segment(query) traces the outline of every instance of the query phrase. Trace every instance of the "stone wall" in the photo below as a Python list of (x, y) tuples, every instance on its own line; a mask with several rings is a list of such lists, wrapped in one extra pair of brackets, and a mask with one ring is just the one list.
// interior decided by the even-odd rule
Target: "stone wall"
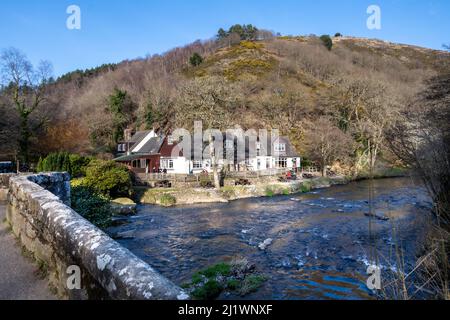
[[(15, 234), (20, 240), (27, 250), (33, 253), (40, 266), (44, 266), (48, 271), (50, 283), (62, 298), (75, 299), (129, 299), (144, 300), (153, 299), (166, 300), (185, 299), (189, 298), (181, 289), (162, 276), (151, 267), (90, 223), (65, 204), (70, 202), (70, 186), (68, 174), (52, 173), (27, 176), (9, 177), (9, 187), (7, 213), (7, 218)], [(67, 281), (73, 270), (67, 269), (71, 266), (75, 266), (81, 270), (81, 289), (70, 290), (67, 285)]]

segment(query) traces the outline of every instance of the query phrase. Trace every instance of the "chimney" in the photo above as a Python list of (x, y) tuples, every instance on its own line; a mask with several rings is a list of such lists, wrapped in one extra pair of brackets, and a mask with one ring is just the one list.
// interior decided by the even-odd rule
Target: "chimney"
[(133, 130), (131, 129), (125, 129), (124, 132), (124, 140), (126, 141), (130, 141), (133, 133)]

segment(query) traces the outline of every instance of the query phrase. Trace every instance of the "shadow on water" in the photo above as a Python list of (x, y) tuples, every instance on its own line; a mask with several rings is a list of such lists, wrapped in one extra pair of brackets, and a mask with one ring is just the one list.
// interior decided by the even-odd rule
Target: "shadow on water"
[[(151, 206), (141, 206), (137, 216), (131, 217), (129, 223), (109, 230), (113, 235), (127, 234), (125, 238), (118, 241), (128, 248), (174, 282), (180, 284), (189, 280), (193, 273), (208, 266), (238, 257), (246, 257), (270, 278), (258, 292), (245, 297), (249, 299), (370, 299), (374, 297), (366, 286), (366, 269), (373, 259), (370, 254), (375, 247), (383, 270), (394, 270), (397, 266), (394, 252), (395, 244), (393, 233), (394, 227), (403, 251), (405, 263), (404, 270), (412, 270), (426, 233), (426, 223), (430, 209), (429, 199), (425, 195), (425, 190), (406, 178), (374, 180), (374, 211), (379, 216), (390, 217), (387, 221), (372, 219), (372, 238), (369, 234), (369, 218), (364, 214), (369, 211), (368, 198), (368, 181), (362, 181), (300, 195), (240, 200), (226, 204), (214, 204), (166, 208)], [(268, 238), (273, 239), (272, 244), (263, 252), (257, 246)], [(224, 296), (224, 299), (238, 297)]]

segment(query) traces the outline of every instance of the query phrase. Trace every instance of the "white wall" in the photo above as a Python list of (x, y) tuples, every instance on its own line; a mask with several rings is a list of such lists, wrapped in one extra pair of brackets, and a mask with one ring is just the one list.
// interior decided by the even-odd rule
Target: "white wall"
[[(174, 168), (172, 170), (168, 170), (168, 173), (179, 174), (190, 174), (191, 170), (195, 175), (201, 173), (204, 171), (211, 173), (212, 169), (210, 164), (210, 160), (206, 160), (202, 162), (202, 168), (198, 168), (194, 169), (193, 165), (193, 161), (189, 161), (184, 157), (180, 157), (176, 158), (161, 158), (161, 162), (164, 159), (173, 159)], [(253, 171), (263, 171), (263, 170), (275, 168), (275, 158), (271, 157), (263, 157), (261, 156), (250, 160), (250, 169)], [(294, 164), (293, 158), (287, 158), (287, 169), (299, 168), (301, 164), (301, 159), (297, 157)], [(223, 167), (223, 160), (219, 160), (219, 167)], [(258, 160), (260, 164), (258, 169)]]

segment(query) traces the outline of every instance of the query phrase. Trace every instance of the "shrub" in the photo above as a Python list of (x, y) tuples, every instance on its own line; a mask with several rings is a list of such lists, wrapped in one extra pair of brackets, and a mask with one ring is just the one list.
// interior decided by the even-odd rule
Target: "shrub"
[(312, 187), (310, 182), (303, 182), (300, 188), (300, 190), (303, 194), (304, 193), (310, 192)]
[(330, 36), (328, 35), (322, 35), (320, 38), (327, 49), (331, 51), (331, 50), (333, 46), (333, 42)]
[(211, 181), (210, 177), (206, 175), (202, 175), (200, 178), (200, 187), (203, 188), (214, 188), (213, 182)]
[(72, 177), (77, 178), (84, 176), (86, 171), (86, 168), (93, 159), (89, 157), (85, 157), (78, 155), (74, 154), (70, 154), (66, 152), (58, 152), (56, 153), (51, 153), (44, 158), (40, 158), (37, 167), (37, 172), (68, 172)]
[(266, 187), (265, 191), (265, 195), (268, 197), (273, 197), (275, 195), (275, 191), (273, 187), (269, 186), (267, 187)]
[(163, 194), (160, 199), (160, 202), (162, 206), (166, 206), (167, 207), (172, 206), (176, 204), (176, 199), (173, 195), (169, 194)]
[(267, 279), (265, 276), (255, 273), (255, 266), (248, 263), (248, 259), (243, 259), (233, 260), (231, 264), (223, 263), (217, 264), (203, 270), (197, 272), (193, 275), (190, 283), (184, 283), (183, 288), (189, 291), (194, 298), (206, 300), (216, 298), (225, 290), (234, 292), (243, 296), (249, 293), (256, 291)]
[(117, 198), (122, 196), (129, 197), (132, 193), (132, 181), (130, 173), (126, 167), (113, 161), (92, 160), (86, 170), (85, 184), (97, 193), (110, 198)]
[(203, 58), (200, 54), (196, 53), (194, 53), (190, 58), (190, 64), (195, 67), (196, 67), (203, 63)]
[(239, 294), (243, 296), (256, 291), (260, 288), (267, 279), (265, 276), (261, 275), (249, 275), (249, 276), (245, 278), (241, 286), (238, 290)]
[(223, 288), (216, 280), (210, 279), (204, 286), (197, 288), (192, 292), (192, 296), (198, 299), (205, 300), (210, 300), (215, 298), (219, 296), (223, 289)]
[(86, 175), (86, 169), (90, 163), (93, 159), (92, 157), (86, 157), (75, 154), (70, 154), (69, 157), (71, 169), (71, 174), (72, 178), (77, 178), (82, 177)]
[(335, 37), (342, 37), (343, 35), (342, 34), (338, 32), (338, 33), (335, 34)]
[(100, 228), (105, 228), (110, 226), (112, 219), (112, 215), (108, 198), (101, 195), (96, 194), (91, 188), (84, 186), (78, 186), (72, 187), (71, 196), (71, 205), (74, 210), (86, 219), (95, 225)]
[(204, 276), (208, 278), (219, 276), (229, 276), (231, 272), (231, 268), (230, 264), (225, 263), (222, 263), (215, 265), (199, 272), (199, 274)]
[(71, 171), (70, 155), (66, 152), (59, 152), (55, 153), (52, 153), (43, 159), (41, 157), (37, 165), (37, 172), (69, 172), (71, 175), (72, 169)]

